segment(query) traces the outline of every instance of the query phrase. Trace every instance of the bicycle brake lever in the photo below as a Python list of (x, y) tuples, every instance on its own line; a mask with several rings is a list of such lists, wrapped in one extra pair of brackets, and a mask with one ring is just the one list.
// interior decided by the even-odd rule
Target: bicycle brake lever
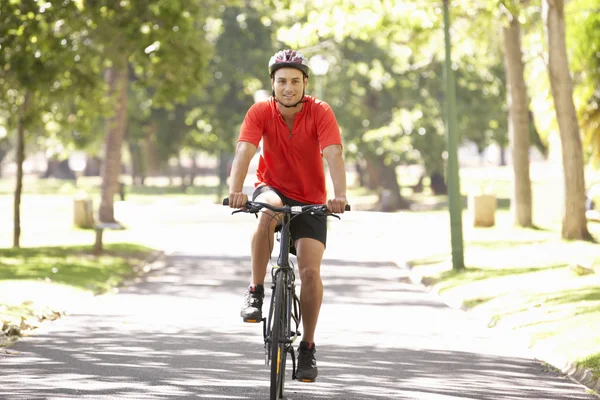
[(336, 214), (330, 213), (332, 214), (327, 214), (327, 217), (334, 217), (338, 219), (341, 219), (341, 217)]
[(233, 211), (232, 214), (233, 216), (233, 214), (242, 212), (246, 212), (246, 210), (240, 209)]

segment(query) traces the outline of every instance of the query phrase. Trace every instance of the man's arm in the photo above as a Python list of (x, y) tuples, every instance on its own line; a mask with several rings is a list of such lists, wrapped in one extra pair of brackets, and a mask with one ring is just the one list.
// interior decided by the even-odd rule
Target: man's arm
[(246, 177), (250, 163), (256, 152), (257, 148), (255, 145), (249, 142), (241, 141), (237, 143), (236, 153), (232, 165), (230, 180), (229, 201), (230, 208), (240, 208), (244, 206), (248, 199), (248, 196), (242, 192), (244, 181)]
[(329, 211), (336, 213), (343, 213), (347, 203), (346, 190), (346, 174), (344, 161), (342, 153), (342, 145), (331, 145), (323, 149), (323, 155), (327, 162), (334, 188), (334, 198), (328, 200), (327, 204)]

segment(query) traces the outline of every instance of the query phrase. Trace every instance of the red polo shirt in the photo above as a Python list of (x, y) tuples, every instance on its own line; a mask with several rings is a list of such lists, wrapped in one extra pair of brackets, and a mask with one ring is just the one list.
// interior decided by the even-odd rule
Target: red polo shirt
[(309, 96), (305, 96), (307, 102), (303, 103), (302, 110), (296, 114), (291, 132), (278, 110), (277, 105), (273, 97), (253, 105), (248, 111), (242, 124), (238, 141), (246, 141), (258, 146), (262, 138), (262, 147), (258, 165), (256, 186), (264, 184), (274, 187), (287, 197), (302, 202), (314, 204), (326, 204), (326, 187), (322, 157), (322, 150), (330, 145), (342, 145), (340, 131), (334, 113), (328, 104)]

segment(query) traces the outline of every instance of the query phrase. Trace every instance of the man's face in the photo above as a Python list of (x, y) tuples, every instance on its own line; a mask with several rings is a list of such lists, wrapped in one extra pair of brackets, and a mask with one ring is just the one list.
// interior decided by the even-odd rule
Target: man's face
[(301, 71), (295, 68), (280, 68), (274, 73), (272, 84), (276, 99), (283, 104), (291, 106), (295, 104), (301, 100), (304, 90), (304, 86), (307, 80)]

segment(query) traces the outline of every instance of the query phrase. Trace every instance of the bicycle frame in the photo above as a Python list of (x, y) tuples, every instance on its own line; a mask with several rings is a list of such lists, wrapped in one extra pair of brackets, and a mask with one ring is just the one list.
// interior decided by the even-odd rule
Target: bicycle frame
[[(268, 320), (263, 319), (263, 335), (265, 346), (265, 357), (266, 365), (275, 362), (285, 369), (281, 375), (281, 382), (279, 386), (279, 396), (283, 395), (284, 382), (285, 376), (286, 354), (290, 353), (292, 358), (293, 366), (293, 372), (292, 379), (296, 379), (296, 373), (295, 352), (292, 345), (300, 333), (298, 330), (301, 319), (301, 308), (295, 306), (299, 303), (295, 291), (295, 274), (290, 262), (289, 258), (291, 242), (291, 236), (289, 230), (289, 225), (291, 218), (291, 212), (284, 212), (281, 223), (280, 244), (280, 250), (278, 258), (277, 265), (273, 267), (271, 272), (272, 278), (272, 293), (269, 310)], [(277, 299), (276, 293), (283, 294), (283, 320), (284, 334), (281, 339), (285, 340), (283, 348), (283, 352), (277, 359), (273, 359), (274, 352), (272, 346), (277, 345), (273, 341), (272, 334), (274, 325), (280, 321), (275, 320), (275, 310)], [(277, 281), (285, 286), (280, 292), (277, 286)], [(296, 326), (293, 332), (291, 324), (292, 318)], [(283, 274), (281, 280), (277, 279), (279, 274)], [(295, 305), (292, 312), (292, 304)]]
[[(293, 365), (293, 372), (292, 379), (297, 379), (296, 370), (295, 352), (292, 344), (300, 336), (299, 327), (301, 320), (301, 311), (300, 302), (295, 292), (295, 273), (289, 259), (290, 249), (292, 242), (289, 226), (291, 221), (296, 215), (308, 212), (318, 215), (340, 217), (327, 212), (327, 205), (322, 204), (312, 205), (275, 207), (266, 203), (254, 202), (247, 202), (245, 208), (233, 212), (247, 212), (256, 214), (261, 210), (265, 208), (282, 215), (280, 239), (280, 250), (277, 263), (271, 270), (272, 280), (272, 288), (268, 319), (262, 318), (265, 353), (265, 361), (267, 366), (271, 363), (271, 400), (278, 400), (283, 397), (285, 374), (286, 354), (291, 353)], [(229, 199), (223, 199), (223, 205), (229, 205)], [(292, 318), (296, 326), (292, 332), (291, 324)], [(346, 205), (345, 210), (350, 212), (350, 206)], [(275, 343), (273, 336), (278, 338)]]

